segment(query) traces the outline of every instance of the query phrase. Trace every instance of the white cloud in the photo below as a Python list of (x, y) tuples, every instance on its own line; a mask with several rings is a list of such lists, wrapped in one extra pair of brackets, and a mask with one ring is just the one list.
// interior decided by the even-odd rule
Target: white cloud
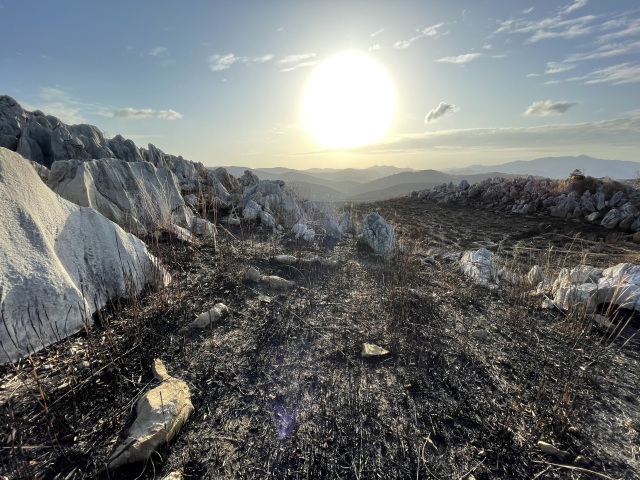
[(635, 41), (630, 41), (622, 43), (616, 43), (603, 45), (596, 49), (589, 52), (572, 54), (567, 57), (564, 62), (576, 62), (613, 57), (614, 56), (624, 55), (640, 51), (640, 40)]
[(317, 57), (315, 53), (306, 53), (302, 54), (295, 54), (287, 55), (276, 62), (280, 65), (285, 65), (295, 63), (297, 63)]
[(42, 101), (34, 105), (22, 102), (23, 107), (28, 111), (39, 110), (48, 115), (54, 116), (58, 118), (63, 122), (69, 124), (76, 124), (85, 123), (86, 119), (82, 112), (82, 104), (74, 97), (57, 87), (41, 87), (38, 95)]
[(282, 26), (278, 28), (277, 31), (277, 32), (281, 32), (284, 31), (284, 27)]
[(169, 50), (165, 47), (162, 46), (158, 46), (153, 48), (149, 51), (149, 55), (156, 57), (160, 56), (166, 53)]
[[(551, 38), (563, 38), (567, 39), (574, 38), (592, 33), (596, 27), (593, 23), (598, 19), (593, 15), (587, 15), (576, 18), (568, 19), (563, 18), (566, 13), (564, 10), (557, 14), (540, 19), (532, 20), (523, 17), (517, 18), (511, 18), (502, 22), (499, 28), (493, 32), (494, 35), (502, 33), (507, 34), (527, 34), (530, 36), (525, 40), (525, 44), (532, 43)], [(576, 3), (581, 0), (576, 0)]]
[(530, 73), (532, 74), (527, 74), (526, 77), (537, 77), (541, 76), (540, 74), (536, 73)]
[(247, 56), (240, 57), (232, 53), (226, 54), (218, 54), (210, 56), (208, 60), (210, 64), (209, 69), (216, 72), (226, 70), (236, 63), (241, 63), (247, 65), (252, 65), (258, 63), (264, 63), (270, 61), (275, 57), (271, 54), (267, 54), (253, 57)]
[(522, 14), (526, 15), (530, 13), (534, 10), (534, 7), (531, 7), (522, 11)]
[(553, 74), (560, 73), (571, 70), (576, 66), (572, 64), (552, 62), (548, 62), (546, 67), (545, 74)]
[(231, 67), (235, 63), (239, 60), (233, 53), (223, 55), (217, 54), (210, 57), (209, 58), (210, 65), (209, 66), (210, 70), (215, 71), (222, 71), (227, 69)]
[(640, 147), (640, 117), (631, 117), (576, 124), (555, 124), (533, 127), (480, 128), (445, 130), (402, 136), (388, 143), (369, 147), (363, 147), (356, 150), (368, 153), (415, 152), (438, 149), (480, 149), (485, 150), (498, 149), (525, 150), (535, 148), (562, 147), (583, 147), (588, 146), (618, 148), (630, 145)]
[(461, 64), (465, 64), (481, 56), (481, 53), (471, 53), (467, 54), (464, 54), (456, 56), (445, 57), (434, 61), (442, 63)]
[(368, 48), (368, 51), (376, 51), (381, 49), (381, 48), (380, 44), (374, 44)]
[(370, 34), (371, 37), (375, 37), (383, 33), (385, 29), (383, 28), (382, 28), (378, 30), (377, 31)]
[(563, 15), (567, 14), (584, 7), (587, 3), (588, 0), (574, 0), (571, 4), (567, 5), (563, 10), (559, 13)]
[(575, 102), (566, 102), (568, 101), (553, 102), (549, 100), (537, 101), (530, 105), (523, 115), (526, 116), (539, 116), (560, 115), (565, 113), (570, 108), (578, 104)]
[(181, 119), (184, 116), (175, 110), (166, 110), (142, 109), (137, 109), (129, 107), (126, 108), (118, 109), (113, 112), (113, 117), (140, 119), (149, 118), (153, 118), (171, 120)]
[(438, 106), (434, 109), (430, 110), (425, 117), (425, 124), (435, 121), (444, 115), (448, 112), (454, 112), (458, 111), (458, 107), (454, 105), (443, 102), (440, 102)]
[(297, 70), (301, 68), (306, 68), (314, 66), (316, 62), (315, 61), (312, 61), (308, 62), (302, 62), (295, 65), (285, 67), (287, 68), (281, 68), (280, 72), (289, 72)]
[(640, 81), (640, 65), (634, 65), (630, 63), (624, 63), (596, 70), (584, 76), (571, 78), (568, 80), (575, 81), (584, 81), (587, 85), (591, 84), (610, 83), (614, 85), (635, 83)]
[(490, 44), (486, 44), (482, 46), (482, 49), (486, 50), (490, 50), (492, 49), (492, 45)]
[(603, 42), (607, 42), (619, 38), (640, 35), (640, 18), (623, 17), (622, 18), (605, 22), (602, 26), (603, 29), (621, 28), (618, 31), (602, 35), (598, 37), (598, 41)]
[(316, 53), (306, 53), (302, 54), (296, 54), (286, 55), (276, 62), (283, 67), (279, 72), (289, 72), (297, 70), (301, 68), (305, 68), (310, 67), (315, 65), (315, 60), (312, 60), (316, 57)]
[(414, 43), (420, 39), (427, 37), (437, 37), (438, 31), (444, 24), (442, 22), (437, 24), (418, 31), (418, 34), (406, 40), (396, 41), (393, 45), (394, 48), (399, 49), (405, 49), (410, 47)]

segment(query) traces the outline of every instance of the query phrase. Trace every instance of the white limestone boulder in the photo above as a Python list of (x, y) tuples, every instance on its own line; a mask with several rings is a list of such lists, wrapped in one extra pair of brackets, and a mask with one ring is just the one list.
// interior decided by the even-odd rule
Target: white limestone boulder
[(147, 460), (159, 446), (172, 440), (179, 432), (194, 410), (189, 387), (183, 380), (170, 376), (161, 360), (155, 359), (153, 367), (154, 377), (162, 383), (148, 392), (138, 401), (136, 408), (137, 417), (129, 429), (127, 437), (116, 449), (108, 460), (109, 469), (115, 469), (123, 465)]
[(499, 281), (498, 269), (491, 253), (486, 248), (482, 248), (476, 251), (465, 251), (459, 261), (462, 272), (474, 280), (478, 285), (488, 286), (492, 284), (497, 284)]
[(604, 269), (583, 265), (569, 269), (562, 269), (553, 284), (552, 291), (554, 303), (560, 308), (567, 310), (580, 305), (590, 309), (595, 308), (598, 304), (608, 303), (621, 308), (636, 310), (640, 310), (640, 266), (628, 263), (623, 263)]
[[(74, 160), (57, 161), (52, 166), (48, 182), (51, 189), (66, 199), (78, 205), (93, 208), (128, 231), (138, 234), (143, 234), (171, 224), (172, 214), (175, 210), (185, 208), (185, 204), (175, 177), (171, 171), (163, 167), (157, 168), (147, 162), (125, 162), (120, 159), (104, 159), (82, 162)], [(189, 224), (179, 224), (183, 227), (190, 228)]]
[(59, 197), (42, 182), (29, 162), (16, 153), (0, 148), (0, 280), (0, 299), (3, 321), (0, 330), (0, 364), (15, 360), (37, 351), (82, 329), (86, 323), (91, 324), (92, 313), (105, 306), (110, 297), (126, 296), (138, 292), (147, 284), (168, 280), (168, 276), (148, 252), (143, 242), (126, 232), (93, 209), (80, 207)]
[(376, 254), (389, 255), (395, 252), (397, 247), (394, 229), (384, 218), (377, 213), (372, 212), (363, 220), (362, 234), (364, 239)]

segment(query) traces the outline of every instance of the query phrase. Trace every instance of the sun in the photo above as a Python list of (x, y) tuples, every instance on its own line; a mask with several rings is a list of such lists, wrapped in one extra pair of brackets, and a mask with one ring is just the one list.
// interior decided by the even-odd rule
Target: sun
[(370, 56), (357, 52), (342, 52), (332, 56), (315, 68), (305, 88), (302, 100), (305, 129), (312, 133), (320, 144), (331, 149), (339, 149), (375, 143), (385, 135), (391, 123), (395, 106), (395, 89), (392, 81), (385, 69)]

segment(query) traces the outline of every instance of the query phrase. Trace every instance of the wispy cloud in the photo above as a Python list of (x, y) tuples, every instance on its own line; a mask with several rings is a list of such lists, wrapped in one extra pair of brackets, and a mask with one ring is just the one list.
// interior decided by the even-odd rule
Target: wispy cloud
[(492, 45), (490, 44), (484, 44), (482, 47), (483, 50), (490, 50), (492, 49)]
[(571, 81), (584, 81), (584, 83), (588, 85), (592, 84), (609, 83), (616, 85), (640, 82), (640, 65), (628, 63), (624, 63), (596, 70), (584, 76), (570, 78)]
[(282, 66), (280, 72), (289, 72), (303, 68), (314, 66), (316, 62), (315, 61), (316, 53), (304, 53), (302, 54), (293, 54), (287, 55), (278, 60), (277, 64)]
[(380, 44), (374, 44), (368, 48), (368, 51), (376, 51), (381, 49), (381, 48)]
[(571, 102), (565, 101), (553, 102), (549, 100), (537, 101), (530, 105), (524, 113), (523, 116), (539, 116), (560, 115), (565, 113), (570, 108), (578, 104), (575, 102)]
[(525, 34), (529, 35), (524, 42), (525, 44), (534, 43), (543, 40), (553, 38), (562, 38), (567, 39), (574, 38), (592, 33), (595, 29), (594, 23), (598, 18), (593, 15), (586, 15), (576, 18), (566, 18), (567, 15), (583, 7), (587, 3), (586, 0), (576, 0), (554, 14), (540, 19), (531, 19), (522, 17), (510, 18), (502, 22), (499, 28), (492, 33), (495, 34)]
[(39, 94), (40, 101), (33, 105), (27, 103), (23, 103), (23, 107), (27, 110), (40, 110), (44, 112), (48, 115), (52, 115), (58, 118), (68, 124), (76, 124), (85, 123), (86, 119), (82, 113), (81, 109), (82, 105), (76, 98), (59, 88), (53, 87), (40, 87)]
[(163, 55), (167, 53), (168, 49), (162, 46), (158, 46), (153, 48), (149, 51), (149, 55), (154, 57), (158, 57)]
[(566, 63), (548, 62), (546, 67), (545, 74), (555, 74), (560, 73), (571, 70), (576, 67), (575, 65)]
[(406, 40), (396, 41), (393, 45), (394, 48), (399, 49), (405, 49), (409, 48), (412, 44), (421, 39), (427, 37), (437, 37), (438, 31), (444, 24), (443, 22), (433, 25), (421, 30), (418, 30), (418, 34)]
[(208, 59), (210, 64), (209, 69), (214, 72), (226, 70), (239, 60), (233, 53), (225, 54), (224, 55), (218, 54), (212, 56)]
[(147, 108), (145, 109), (137, 109), (129, 107), (126, 108), (118, 109), (113, 112), (113, 117), (123, 118), (140, 119), (153, 118), (169, 120), (175, 120), (183, 118), (183, 115), (174, 110), (156, 110)]
[(613, 29), (618, 29), (617, 31), (599, 36), (598, 41), (602, 43), (621, 38), (640, 35), (640, 18), (632, 18), (628, 16), (623, 16), (623, 17), (605, 22), (601, 27), (606, 30)]
[(562, 9), (560, 13), (564, 15), (567, 14), (584, 7), (587, 3), (588, 0), (574, 0), (571, 4), (567, 5), (564, 9)]
[(459, 109), (454, 105), (443, 102), (440, 102), (438, 106), (434, 109), (430, 110), (425, 117), (425, 123), (429, 123), (435, 121), (439, 118), (443, 116), (448, 112), (455, 112)]
[(236, 63), (241, 63), (246, 65), (250, 65), (268, 62), (275, 57), (271, 54), (267, 54), (259, 56), (237, 56), (231, 52), (227, 54), (217, 54), (213, 55), (208, 58), (209, 66), (209, 70), (216, 72), (226, 70)]
[(480, 53), (467, 53), (469, 54), (464, 54), (456, 56), (450, 56), (435, 60), (437, 62), (443, 63), (458, 64), (465, 64), (475, 59), (476, 59), (483, 55)]
[(629, 116), (628, 118), (620, 118), (595, 122), (572, 124), (551, 124), (533, 127), (479, 128), (444, 130), (402, 136), (388, 143), (367, 147), (362, 147), (356, 150), (364, 153), (415, 152), (439, 149), (480, 149), (484, 150), (499, 149), (519, 150), (526, 151), (532, 148), (591, 146), (616, 148), (624, 146), (640, 146), (640, 117)]
[(385, 29), (383, 28), (380, 29), (370, 34), (371, 37), (375, 37), (383, 33)]
[(571, 54), (563, 61), (567, 63), (573, 63), (583, 61), (606, 58), (623, 55), (634, 53), (640, 51), (640, 40), (630, 41), (620, 43), (615, 43), (603, 45), (595, 49), (588, 52)]
[(311, 59), (316, 57), (316, 53), (306, 53), (302, 54), (295, 54), (287, 55), (280, 59), (277, 63), (281, 65), (285, 65), (289, 64), (298, 63), (303, 61), (307, 61)]

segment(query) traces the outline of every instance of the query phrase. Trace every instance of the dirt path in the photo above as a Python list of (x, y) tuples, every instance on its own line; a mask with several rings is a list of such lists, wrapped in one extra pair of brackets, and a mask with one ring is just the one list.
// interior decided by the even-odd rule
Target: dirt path
[[(542, 255), (550, 262), (583, 258), (606, 264), (639, 257), (633, 245), (588, 225), (575, 240), (577, 224), (548, 218), (497, 216), (493, 212), (427, 204), (407, 199), (372, 206), (393, 223), (410, 252), (389, 262), (376, 257), (353, 241), (343, 242), (330, 252), (312, 251), (283, 237), (235, 233), (218, 238), (218, 249), (163, 243), (155, 250), (171, 267), (174, 280), (171, 290), (113, 310), (88, 334), (71, 339), (15, 370), (3, 369), (1, 396), (6, 439), (16, 425), (20, 430), (0, 458), (0, 472), (63, 478), (107, 475), (100, 471), (118, 436), (133, 421), (132, 400), (151, 385), (149, 366), (155, 356), (164, 359), (171, 373), (186, 380), (191, 387), (195, 412), (176, 441), (153, 456), (150, 463), (120, 470), (108, 478), (159, 478), (173, 470), (181, 470), (186, 478), (477, 478), (604, 478), (584, 471), (625, 479), (640, 477), (640, 404), (636, 390), (640, 380), (639, 342), (606, 342), (603, 333), (556, 313), (538, 309), (539, 299), (530, 299), (521, 288), (506, 286), (494, 293), (473, 285), (445, 260), (424, 264), (419, 250), (457, 251), (483, 244), (523, 268)], [(221, 301), (232, 310), (228, 317), (204, 331), (187, 334), (179, 332), (194, 317)], [(296, 289), (281, 293), (241, 279), (248, 265), (258, 266), (264, 274), (279, 275), (296, 282)], [(336, 269), (315, 264), (277, 265), (271, 257), (278, 253), (334, 255), (342, 260)], [(74, 366), (64, 353), (82, 346), (91, 365), (86, 372), (61, 374)], [(386, 356), (369, 360), (359, 356), (363, 342), (374, 343), (392, 352)], [(563, 459), (543, 454), (536, 444), (540, 439), (568, 452)], [(44, 387), (49, 414), (42, 414), (38, 383)], [(577, 455), (587, 460), (574, 464)]]

